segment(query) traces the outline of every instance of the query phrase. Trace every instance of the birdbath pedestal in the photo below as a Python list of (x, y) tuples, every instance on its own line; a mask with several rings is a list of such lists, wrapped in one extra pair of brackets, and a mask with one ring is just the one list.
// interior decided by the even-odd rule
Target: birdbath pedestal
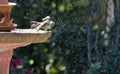
[(13, 49), (24, 46), (34, 43), (39, 43), (44, 42), (51, 36), (51, 32), (49, 31), (44, 31), (40, 30), (36, 32), (36, 31), (33, 30), (35, 29), (14, 29), (16, 30), (12, 30), (11, 32), (0, 32), (0, 74), (9, 74), (9, 67), (11, 58), (13, 54)]

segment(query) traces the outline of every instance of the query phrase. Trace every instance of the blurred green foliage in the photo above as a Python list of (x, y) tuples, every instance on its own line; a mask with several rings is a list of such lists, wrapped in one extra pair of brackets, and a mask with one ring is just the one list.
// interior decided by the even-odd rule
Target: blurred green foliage
[[(11, 14), (12, 18), (14, 18), (14, 23), (18, 23), (18, 28), (29, 28), (30, 26), (30, 21), (32, 20), (41, 21), (42, 18), (48, 15), (51, 16), (55, 23), (55, 26), (52, 31), (53, 33), (52, 37), (50, 38), (45, 42), (44, 43), (32, 44), (28, 46), (17, 48), (14, 52), (13, 58), (15, 59), (20, 58), (22, 59), (22, 64), (23, 68), (12, 70), (12, 68), (10, 69), (10, 73), (17, 71), (17, 73), (24, 74), (25, 74), (25, 72), (29, 71), (33, 74), (119, 74), (120, 72), (120, 68), (119, 63), (120, 65), (120, 59), (119, 54), (120, 56), (120, 52), (119, 48), (115, 53), (114, 48), (112, 48), (112, 44), (111, 42), (108, 46), (105, 46), (104, 42), (105, 42), (104, 36), (105, 28), (105, 17), (106, 19), (105, 13), (106, 9), (104, 8), (105, 4), (104, 0), (99, 1), (100, 5), (101, 6), (95, 6), (94, 2), (97, 0), (45, 0), (8, 0), (11, 1), (17, 2), (17, 6), (14, 7)], [(90, 25), (92, 20), (91, 35), (90, 33), (91, 45), (91, 55), (92, 61), (89, 65), (88, 54), (88, 50), (87, 46), (88, 38), (87, 40), (88, 33), (89, 23)], [(98, 46), (99, 56), (99, 60), (98, 62), (98, 57), (95, 50), (95, 39), (98, 29), (100, 29), (99, 34), (97, 48)], [(98, 15), (98, 7), (101, 11)], [(91, 3), (93, 2), (93, 6), (89, 5), (91, 1)], [(112, 35), (110, 35), (111, 41), (112, 42)], [(100, 19), (97, 17), (101, 17)], [(113, 32), (109, 33), (112, 34), (112, 33)]]

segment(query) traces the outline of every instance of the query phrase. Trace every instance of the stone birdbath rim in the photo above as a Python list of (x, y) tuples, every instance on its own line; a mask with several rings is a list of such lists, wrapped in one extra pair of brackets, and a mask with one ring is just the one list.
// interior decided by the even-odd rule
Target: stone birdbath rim
[(0, 43), (38, 43), (45, 42), (50, 36), (51, 38), (52, 32), (51, 31), (47, 31), (41, 30), (37, 31), (34, 29), (14, 29), (16, 30), (12, 30), (11, 32), (0, 32), (0, 37), (3, 37), (1, 38), (0, 39)]

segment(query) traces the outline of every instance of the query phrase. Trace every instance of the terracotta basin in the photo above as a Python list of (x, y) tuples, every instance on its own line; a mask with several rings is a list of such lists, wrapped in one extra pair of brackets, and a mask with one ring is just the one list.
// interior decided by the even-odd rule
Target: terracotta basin
[(12, 21), (11, 20), (10, 14), (11, 12), (12, 7), (16, 5), (16, 3), (9, 3), (7, 4), (0, 4), (0, 13), (4, 15), (4, 17), (2, 18), (0, 18), (1, 19), (0, 22), (0, 26), (12, 26), (10, 25)]
[(0, 0), (0, 4), (8, 4), (8, 0)]
[(8, 4), (0, 4), (0, 12), (2, 12), (2, 13), (10, 11), (12, 7), (16, 5), (16, 3), (9, 2)]
[(52, 34), (51, 31), (43, 31), (41, 30), (37, 31), (34, 29), (14, 29), (16, 30), (12, 30), (11, 32), (0, 32), (0, 74), (9, 74), (9, 67), (11, 58), (13, 53), (13, 49), (24, 46), (34, 43), (38, 43), (45, 42), (51, 35)]

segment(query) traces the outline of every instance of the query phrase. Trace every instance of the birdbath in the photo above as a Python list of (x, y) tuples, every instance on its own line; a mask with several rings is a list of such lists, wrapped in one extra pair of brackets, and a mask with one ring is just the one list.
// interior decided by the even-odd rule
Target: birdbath
[(38, 43), (45, 42), (51, 35), (52, 34), (51, 31), (37, 30), (36, 32), (36, 29), (16, 29), (16, 25), (13, 25), (12, 23), (12, 19), (11, 21), (10, 15), (12, 7), (16, 5), (16, 3), (11, 3), (7, 1), (9, 0), (0, 0), (0, 14), (2, 14), (5, 16), (1, 18), (0, 19), (0, 74), (9, 74), (9, 67), (11, 58), (13, 54), (13, 49), (24, 46), (26, 46), (33, 43)]

